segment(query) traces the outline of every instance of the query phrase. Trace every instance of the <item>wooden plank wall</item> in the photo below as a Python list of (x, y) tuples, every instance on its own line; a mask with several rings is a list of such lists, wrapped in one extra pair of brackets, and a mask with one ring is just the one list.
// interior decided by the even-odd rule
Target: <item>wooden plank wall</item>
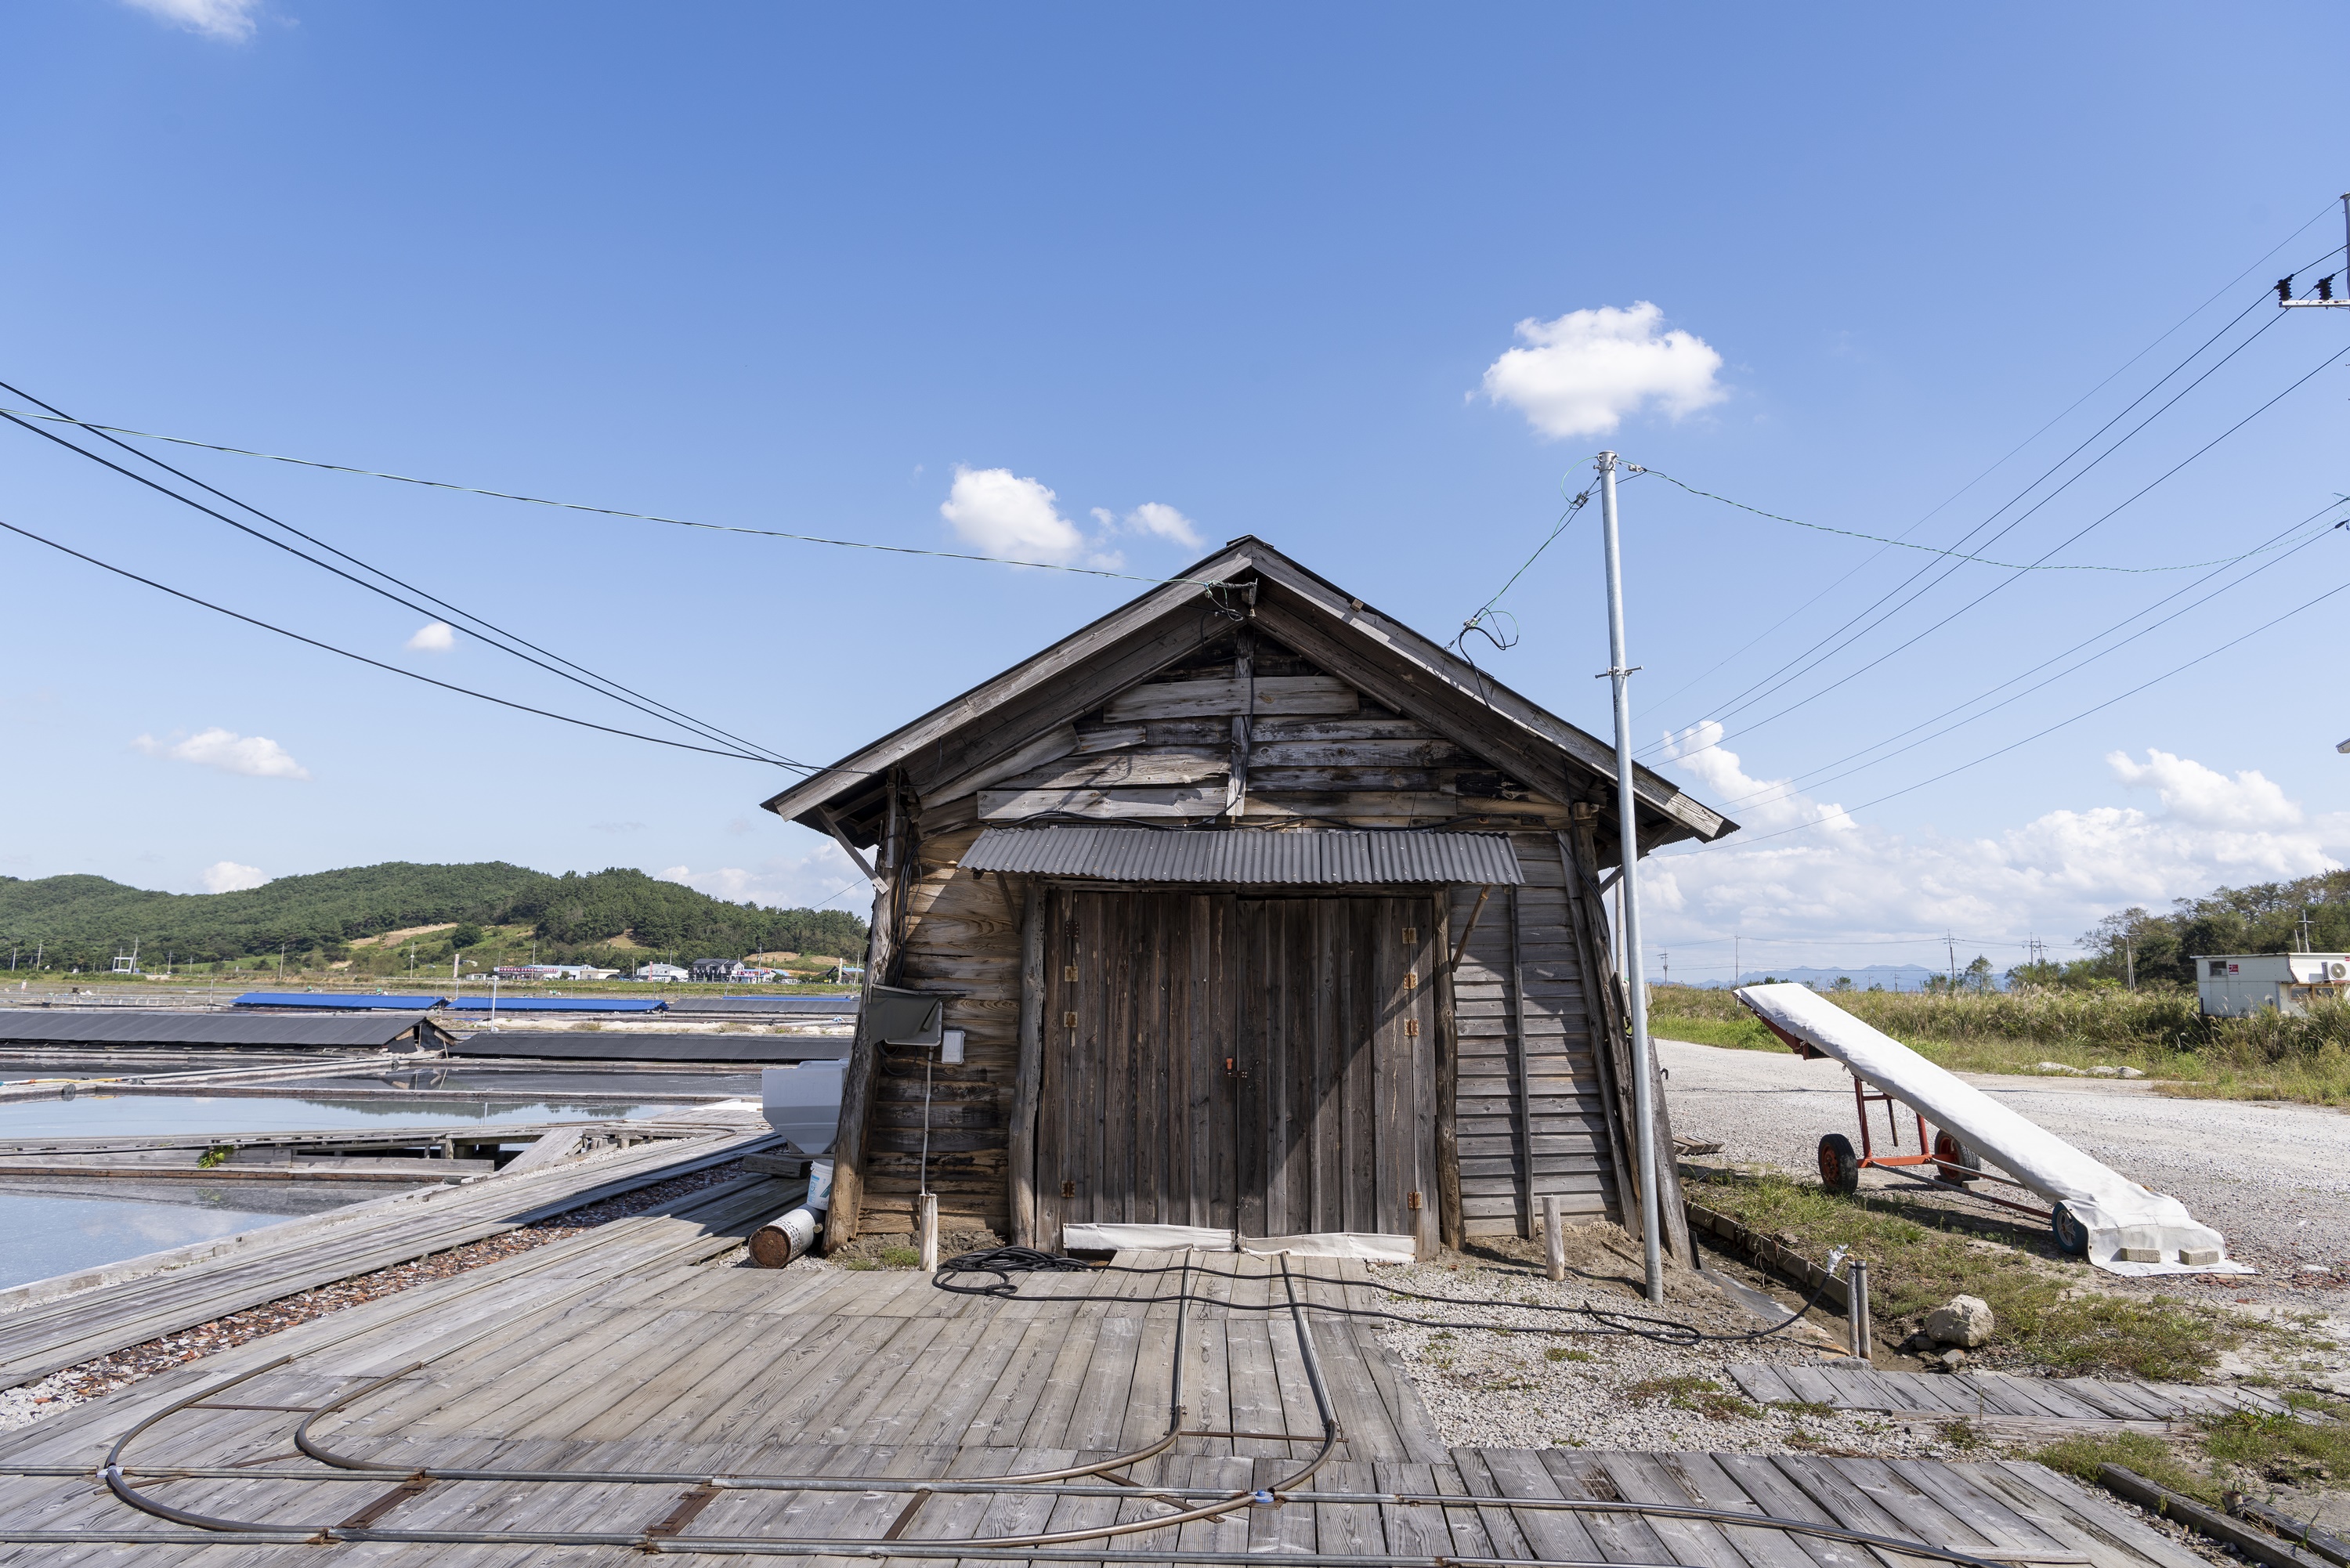
[[(1006, 1137), (1016, 1062), (1020, 953), (1019, 918), (997, 878), (979, 880), (954, 865), (978, 835), (974, 827), (926, 837), (917, 850), (921, 860), (908, 899), (908, 920), (898, 983), (909, 989), (955, 992), (945, 1008), (945, 1026), (966, 1031), (966, 1061), (960, 1066), (936, 1065), (931, 1086), (930, 1186), (940, 1197), (941, 1229), (983, 1225), (1003, 1237), (1010, 1234)], [(885, 1057), (906, 1056), (907, 1063), (886, 1061), (877, 1086), (859, 1229), (883, 1234), (912, 1231), (922, 1144), (924, 1084), (914, 1053), (885, 1053)]]
[[(1526, 883), (1518, 888), (1496, 889), (1475, 927), (1454, 980), (1460, 1059), (1457, 1108), (1463, 1227), (1466, 1235), (1531, 1235), (1541, 1196), (1556, 1193), (1566, 1214), (1576, 1219), (1623, 1219), (1608, 1145), (1606, 1103), (1594, 1054), (1593, 1013), (1570, 919), (1568, 873), (1555, 832), (1517, 832), (1512, 837)], [(1457, 947), (1476, 898), (1476, 888), (1455, 888), (1451, 898), (1451, 944)]]

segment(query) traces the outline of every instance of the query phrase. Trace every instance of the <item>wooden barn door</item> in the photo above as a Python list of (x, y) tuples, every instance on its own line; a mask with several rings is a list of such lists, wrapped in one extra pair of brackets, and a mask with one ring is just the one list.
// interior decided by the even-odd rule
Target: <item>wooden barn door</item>
[(1433, 965), (1440, 934), (1432, 898), (1357, 897), (1243, 898), (1232, 894), (1100, 892), (1062, 888), (1048, 897), (1045, 1035), (1036, 1144), (1040, 1231), (1051, 1243), (1064, 1223), (1162, 1223), (1236, 1229), (1248, 1237), (1337, 1231), (1414, 1234), (1413, 1194), (1433, 1204), (1434, 1051)]

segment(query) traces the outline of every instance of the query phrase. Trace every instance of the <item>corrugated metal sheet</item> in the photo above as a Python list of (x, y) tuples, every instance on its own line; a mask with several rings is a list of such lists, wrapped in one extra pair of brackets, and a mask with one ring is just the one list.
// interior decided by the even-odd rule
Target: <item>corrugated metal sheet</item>
[(447, 997), (425, 995), (395, 996), (365, 994), (253, 992), (235, 997), (233, 1005), (241, 1008), (297, 1008), (350, 1012), (376, 1010), (419, 1012), (447, 1004)]
[(1503, 834), (1320, 831), (1262, 832), (1242, 830), (1167, 831), (1066, 826), (986, 829), (961, 860), (962, 868), (1116, 881), (1276, 886), (1431, 884), (1516, 885), (1523, 880), (1510, 838)]
[[(666, 1011), (669, 1002), (657, 998), (553, 998), (523, 996), (496, 998), (494, 1010), (500, 1012), (591, 1012), (639, 1013)], [(486, 1012), (493, 1010), (493, 999), (486, 995), (469, 993), (451, 1006), (451, 1012)]]
[(783, 992), (773, 995), (702, 997), (687, 991), (676, 994), (671, 1002), (671, 1012), (777, 1015), (854, 1016), (860, 1007), (858, 994), (795, 994)]
[(775, 1064), (812, 1060), (837, 1060), (847, 1055), (849, 1043), (842, 1037), (816, 1038), (754, 1034), (586, 1033), (505, 1032), (476, 1033), (449, 1048), (452, 1055), (468, 1057), (520, 1057), (539, 1059)]
[[(10, 1009), (0, 1012), (0, 1044), (18, 1046), (60, 1044), (381, 1049), (413, 1033), (425, 1015), (421, 1012), (321, 1016), (213, 1012), (162, 1012), (145, 1009), (78, 1012)], [(445, 1036), (431, 1029), (435, 1043)]]

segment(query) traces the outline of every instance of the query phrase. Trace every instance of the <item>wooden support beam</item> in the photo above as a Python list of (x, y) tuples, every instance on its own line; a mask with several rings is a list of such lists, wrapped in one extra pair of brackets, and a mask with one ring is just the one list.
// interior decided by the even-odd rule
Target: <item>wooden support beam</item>
[(1021, 961), (1017, 1047), (1008, 1147), (1010, 1210), (1014, 1245), (1038, 1247), (1035, 1179), (1035, 1144), (1043, 1054), (1042, 1028), (1045, 988), (1044, 891), (1039, 879), (1026, 881), (1020, 917)]
[(828, 808), (818, 806), (814, 812), (830, 835), (878, 891), (886, 890), (886, 884), (872, 864), (849, 839), (835, 815)]
[(1447, 975), (1456, 970), (1464, 958), (1468, 944), (1492, 891), (1491, 885), (1480, 887), (1478, 898), (1462, 928), (1461, 933), (1446, 966)]

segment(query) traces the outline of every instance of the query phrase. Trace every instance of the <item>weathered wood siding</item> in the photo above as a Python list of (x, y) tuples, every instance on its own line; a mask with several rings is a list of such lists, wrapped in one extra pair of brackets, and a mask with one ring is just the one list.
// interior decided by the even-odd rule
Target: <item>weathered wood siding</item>
[[(939, 1197), (942, 1228), (979, 1225), (1006, 1235), (1009, 1219), (1005, 1145), (1015, 1063), (1020, 958), (1018, 917), (995, 880), (979, 881), (954, 865), (978, 834), (976, 828), (931, 837), (920, 845), (920, 865), (908, 899), (906, 935), (896, 983), (913, 989), (954, 993), (945, 1008), (945, 1025), (966, 1031), (966, 1060), (961, 1066), (934, 1065), (930, 1099), (930, 1186)], [(860, 1229), (884, 1233), (911, 1231), (922, 1148), (924, 1084), (916, 1053), (885, 1051), (868, 1141)]]
[[(955, 869), (982, 826), (1049, 820), (1167, 821), (1223, 817), (1243, 824), (1511, 831), (1527, 885), (1494, 890), (1454, 980), (1459, 1051), (1457, 1129), (1465, 1232), (1525, 1234), (1541, 1195), (1559, 1193), (1570, 1215), (1621, 1218), (1585, 977), (1559, 838), (1569, 807), (1266, 639), (1245, 652), (1228, 636), (1076, 719), (922, 792), (899, 984), (954, 993), (946, 1023), (967, 1032), (966, 1064), (936, 1071), (931, 1099), (931, 1182), (945, 1218), (1012, 1234), (1006, 1147), (1018, 1047), (1021, 891)], [(1255, 1235), (1314, 1230), (1413, 1231), (1409, 1194), (1436, 1204), (1435, 971), (1459, 940), (1476, 888), (1428, 897), (1263, 898), (1211, 890), (1132, 893), (1047, 888), (1035, 1169), (1038, 1239), (1051, 1246), (1065, 1219), (1235, 1226)], [(920, 1072), (883, 1074), (876, 1096), (861, 1228), (885, 1231), (910, 1229), (923, 1124)], [(1408, 1015), (1419, 1029), (1400, 1056), (1348, 1056), (1336, 1043), (1400, 1030)], [(1098, 932), (1099, 953), (1068, 953), (1072, 920)], [(1397, 1135), (1382, 1144), (1365, 1116), (1396, 1118)], [(1080, 1173), (1064, 1172), (1087, 1138)]]
[[(1579, 1218), (1622, 1218), (1608, 1141), (1606, 1104), (1595, 1058), (1592, 1011), (1567, 900), (1575, 895), (1555, 832), (1517, 832), (1512, 837), (1525, 881), (1519, 888), (1496, 889), (1475, 926), (1453, 981), (1459, 1055), (1457, 1116), (1463, 1226), (1467, 1235), (1531, 1234), (1542, 1195), (1558, 1194), (1565, 1214)], [(1457, 948), (1476, 899), (1476, 888), (1454, 888), (1451, 897), (1451, 942)]]
[(1058, 888), (1048, 900), (1046, 1028), (1036, 1160), (1043, 1235), (1070, 1222), (1176, 1224), (1233, 1228), (1255, 1236), (1316, 1231), (1414, 1233), (1414, 1202), (1432, 1198), (1435, 1097), (1432, 956), (1437, 950), (1436, 899), (1425, 897), (1247, 897), (1228, 892), (1135, 891)]

